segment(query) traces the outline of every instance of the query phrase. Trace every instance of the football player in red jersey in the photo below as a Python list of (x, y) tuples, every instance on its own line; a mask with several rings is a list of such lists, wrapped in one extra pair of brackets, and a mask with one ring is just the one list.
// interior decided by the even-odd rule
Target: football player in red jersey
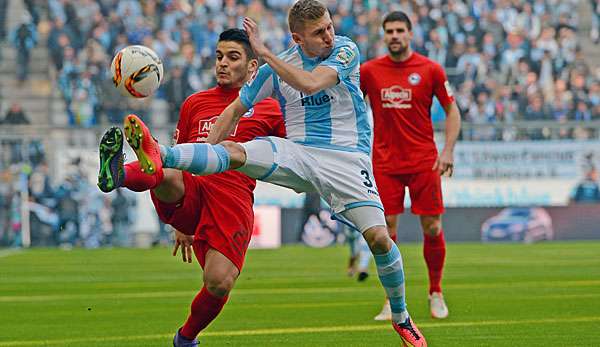
[[(101, 166), (98, 185), (102, 191), (108, 192), (119, 187), (126, 187), (135, 191), (151, 190), (152, 199), (160, 219), (177, 229), (173, 256), (180, 246), (184, 261), (192, 262), (191, 255), (192, 249), (203, 270), (203, 288), (192, 302), (190, 315), (185, 323), (178, 331), (174, 339), (174, 346), (193, 346), (197, 344), (196, 337), (220, 312), (241, 270), (253, 227), (253, 191), (256, 184), (254, 179), (233, 170), (210, 176), (195, 176), (187, 172), (167, 168), (160, 173), (150, 176), (141, 172), (139, 161), (123, 165), (123, 134), (119, 128), (113, 127), (106, 132), (100, 143), (100, 156)], [(220, 35), (216, 51), (215, 75), (218, 85), (214, 88), (193, 94), (183, 103), (174, 137), (177, 143), (204, 142), (217, 118), (230, 103), (237, 98), (239, 90), (256, 72), (258, 63), (244, 30), (237, 29), (227, 29)], [(286, 136), (283, 118), (278, 102), (272, 99), (265, 99), (245, 114), (228, 140), (239, 142), (245, 142), (260, 136)], [(125, 137), (131, 136), (129, 128), (135, 127), (136, 116), (131, 115), (126, 118)]]
[[(392, 238), (396, 237), (398, 215), (404, 211), (405, 188), (408, 187), (411, 199), (411, 211), (419, 216), (424, 235), (423, 253), (428, 269), (430, 286), (429, 291), (430, 312), (434, 318), (447, 318), (448, 310), (442, 294), (441, 281), (446, 251), (441, 219), (444, 208), (442, 198), (440, 176), (445, 173), (451, 177), (453, 170), (453, 151), (460, 129), (460, 113), (443, 69), (439, 64), (413, 51), (410, 45), (413, 36), (410, 18), (404, 12), (396, 11), (388, 14), (383, 20), (384, 40), (389, 54), (367, 62), (361, 66), (361, 89), (369, 99), (374, 117), (374, 135), (373, 158), (374, 174), (385, 211), (388, 230)], [(434, 138), (430, 111), (434, 95), (446, 111), (445, 143), (442, 152), (438, 154)], [(380, 320), (390, 319), (389, 303), (385, 304), (381, 314), (374, 318)]]

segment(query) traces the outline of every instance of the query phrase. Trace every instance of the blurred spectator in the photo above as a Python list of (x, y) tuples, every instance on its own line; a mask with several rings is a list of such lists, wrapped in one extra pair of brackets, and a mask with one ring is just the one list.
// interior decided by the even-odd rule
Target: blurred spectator
[(37, 30), (35, 25), (31, 22), (31, 18), (24, 17), (21, 23), (12, 34), (11, 41), (17, 52), (17, 79), (21, 84), (27, 79), (29, 71), (30, 53), (37, 43)]
[(10, 108), (5, 115), (4, 119), (0, 123), (8, 125), (19, 125), (30, 124), (29, 120), (25, 114), (20, 104), (16, 102), (12, 103)]
[(169, 105), (169, 122), (176, 123), (179, 118), (179, 113), (180, 107), (185, 99), (194, 92), (186, 77), (183, 75), (183, 71), (181, 65), (175, 65), (171, 70), (171, 76), (163, 87), (166, 93), (166, 98)]
[(592, 8), (592, 23), (590, 33), (590, 37), (595, 44), (599, 44), (600, 42), (600, 1), (596, 0), (590, 0), (590, 1)]
[[(7, 13), (9, 0), (0, 0), (0, 42), (4, 41), (6, 37), (6, 15)], [(0, 52), (0, 61), (2, 57)]]
[(577, 185), (573, 198), (573, 201), (579, 203), (600, 203), (600, 188), (598, 171), (594, 166), (586, 173), (586, 177)]

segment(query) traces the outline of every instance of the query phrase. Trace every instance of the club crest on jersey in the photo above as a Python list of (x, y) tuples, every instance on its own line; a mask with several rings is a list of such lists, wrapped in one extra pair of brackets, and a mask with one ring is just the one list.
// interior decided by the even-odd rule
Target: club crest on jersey
[(383, 108), (396, 108), (405, 109), (413, 107), (410, 103), (412, 99), (412, 91), (409, 89), (405, 89), (397, 85), (395, 85), (388, 88), (381, 89), (381, 99)]
[(354, 59), (355, 57), (355, 53), (348, 47), (341, 47), (335, 58), (336, 60), (346, 66), (350, 64)]
[(254, 108), (250, 108), (247, 112), (242, 115), (242, 117), (247, 118), (249, 118), (253, 116), (254, 114)]
[[(197, 141), (201, 142), (205, 141), (214, 125), (218, 119), (219, 115), (217, 115), (209, 119), (204, 119), (199, 121)], [(235, 128), (232, 132), (230, 136), (232, 137), (236, 136), (237, 128), (237, 124)]]
[(417, 73), (411, 73), (408, 78), (408, 82), (412, 85), (417, 85), (419, 84), (421, 80), (421, 76)]

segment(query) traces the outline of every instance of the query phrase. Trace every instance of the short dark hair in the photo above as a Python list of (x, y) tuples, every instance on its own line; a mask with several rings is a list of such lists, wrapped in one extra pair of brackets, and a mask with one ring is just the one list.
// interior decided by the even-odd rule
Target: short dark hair
[(234, 28), (230, 28), (232, 29), (227, 29), (222, 32), (219, 36), (218, 42), (225, 41), (229, 41), (239, 43), (243, 48), (247, 55), (248, 59), (257, 59), (256, 55), (250, 44), (249, 38), (246, 31), (242, 29)]
[(385, 27), (386, 23), (390, 22), (394, 22), (398, 21), (406, 23), (406, 25), (409, 31), (412, 31), (412, 24), (409, 17), (405, 12), (399, 11), (393, 11), (386, 15), (383, 20), (382, 25), (383, 29), (385, 29)]

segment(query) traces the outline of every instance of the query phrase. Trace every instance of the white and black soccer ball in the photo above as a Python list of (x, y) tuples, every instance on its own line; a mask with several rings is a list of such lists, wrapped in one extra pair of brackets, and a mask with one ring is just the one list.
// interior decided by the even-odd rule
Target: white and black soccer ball
[(163, 77), (163, 63), (156, 53), (151, 49), (145, 46), (139, 45), (132, 45), (124, 48), (117, 53), (113, 59), (111, 65), (112, 78), (114, 85), (122, 95), (138, 98), (143, 98), (152, 95), (158, 88)]

